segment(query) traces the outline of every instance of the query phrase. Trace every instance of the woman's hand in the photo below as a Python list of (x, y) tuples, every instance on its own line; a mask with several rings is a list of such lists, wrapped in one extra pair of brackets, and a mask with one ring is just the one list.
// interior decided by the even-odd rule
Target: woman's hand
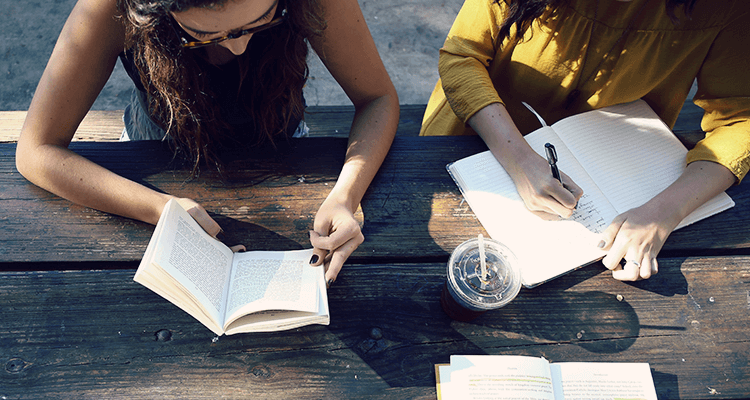
[(485, 142), (494, 156), (508, 173), (512, 179), (527, 208), (532, 211), (538, 211), (569, 218), (573, 213), (578, 201), (583, 194), (583, 190), (561, 171), (562, 184), (553, 177), (548, 162), (531, 148), (518, 130), (503, 104), (493, 103), (475, 113), (467, 122)]
[(178, 204), (180, 204), (207, 233), (215, 238), (221, 231), (220, 225), (213, 220), (202, 206), (193, 200), (188, 198), (175, 198)]
[(336, 201), (329, 196), (317, 212), (314, 223), (314, 230), (310, 231), (310, 241), (314, 248), (314, 255), (310, 261), (310, 265), (317, 266), (327, 263), (325, 278), (328, 286), (334, 282), (344, 263), (354, 250), (364, 241), (364, 237), (351, 209), (344, 204)]
[[(658, 272), (657, 256), (669, 235), (675, 228), (681, 220), (677, 214), (668, 210), (660, 210), (653, 200), (639, 207), (618, 215), (603, 233), (600, 247), (609, 251), (601, 262), (609, 269), (613, 271), (613, 278), (625, 281), (636, 281), (642, 279), (647, 279)], [(625, 261), (624, 265), (621, 264), (621, 259)]]
[[(658, 272), (658, 263), (656, 257), (670, 234), (684, 218), (700, 206), (732, 185), (735, 181), (735, 176), (724, 166), (708, 161), (695, 161), (688, 165), (680, 177), (667, 188), (642, 206), (630, 210), (616, 217), (607, 229), (603, 232), (600, 247), (609, 251), (602, 261), (605, 266), (612, 271), (614, 279), (631, 281), (647, 279)], [(619, 263), (624, 259), (624, 267)]]
[[(193, 200), (188, 198), (174, 198), (188, 213), (207, 233), (215, 238), (222, 232), (221, 228), (202, 206)], [(229, 248), (234, 252), (244, 252), (246, 249), (244, 245), (234, 245)]]
[(571, 217), (579, 200), (583, 194), (583, 190), (569, 177), (561, 171), (561, 177), (562, 183), (553, 177), (548, 162), (530, 149), (531, 153), (519, 163), (518, 168), (508, 170), (525, 205), (531, 212), (542, 212), (557, 215), (563, 218)]

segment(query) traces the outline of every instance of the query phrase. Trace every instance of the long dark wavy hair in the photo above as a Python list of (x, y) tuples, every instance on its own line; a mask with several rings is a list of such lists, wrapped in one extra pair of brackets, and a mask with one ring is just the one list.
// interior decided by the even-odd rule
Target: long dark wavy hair
[[(127, 51), (131, 51), (143, 85), (148, 94), (150, 115), (160, 123), (176, 146), (194, 161), (193, 167), (196, 174), (200, 164), (205, 163), (221, 169), (222, 164), (218, 155), (219, 143), (230, 141), (235, 133), (223, 119), (214, 96), (202, 70), (199, 50), (182, 49), (179, 28), (170, 13), (194, 8), (219, 9), (231, 0), (118, 0), (118, 7), (124, 18)], [(322, 9), (316, 0), (279, 0), (277, 15), (287, 6), (288, 18), (282, 25), (254, 34), (244, 55), (238, 57), (239, 76), (238, 100), (254, 122), (254, 145), (271, 142), (289, 128), (290, 121), (303, 115), (304, 109), (302, 90), (308, 75), (307, 57), (308, 51), (307, 39), (320, 34), (326, 28)]]
[[(493, 2), (499, 5), (503, 1), (508, 7), (508, 15), (499, 30), (498, 43), (510, 37), (510, 30), (515, 24), (516, 32), (525, 32), (531, 25), (534, 20), (541, 16), (548, 7), (554, 10), (567, 3), (569, 0), (493, 0)], [(697, 0), (665, 0), (666, 4), (666, 12), (674, 24), (679, 23), (680, 19), (677, 15), (677, 9), (681, 7), (685, 18), (689, 19), (692, 11)]]

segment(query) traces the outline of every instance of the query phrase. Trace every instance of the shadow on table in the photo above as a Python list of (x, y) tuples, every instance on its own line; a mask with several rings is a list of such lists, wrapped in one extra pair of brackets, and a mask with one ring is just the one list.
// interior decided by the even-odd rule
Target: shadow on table
[(309, 241), (300, 243), (296, 240), (279, 234), (273, 230), (271, 230), (257, 224), (221, 215), (211, 215), (214, 219), (222, 228), (222, 232), (218, 237), (226, 246), (244, 245), (248, 251), (278, 251), (299, 250), (311, 247)]
[(677, 375), (659, 372), (651, 368), (651, 372), (657, 393), (657, 398), (662, 399), (679, 399), (679, 383)]
[[(339, 315), (328, 328), (382, 378), (392, 387), (417, 386), (431, 386), (435, 385), (434, 364), (448, 363), (452, 354), (509, 354), (547, 357), (554, 361), (584, 361), (591, 358), (584, 353), (581, 357), (580, 348), (596, 354), (615, 354), (626, 350), (634, 344), (641, 328), (637, 314), (628, 302), (618, 300), (617, 296), (599, 291), (570, 292), (558, 286), (547, 287), (543, 291), (523, 290), (518, 298), (502, 309), (491, 311), (468, 323), (452, 321), (442, 310), (439, 299), (444, 277), (435, 271), (409, 275), (392, 271), (390, 275), (395, 277), (393, 282), (383, 283), (364, 297), (340, 293), (334, 286), (329, 293), (333, 314)], [(343, 274), (340, 284), (350, 292), (367, 283), (352, 282), (362, 278), (363, 274)], [(372, 279), (379, 279), (378, 272), (373, 271)], [(582, 274), (574, 279), (586, 279)]]
[(652, 292), (662, 296), (671, 297), (677, 295), (686, 295), (689, 293), (687, 280), (680, 267), (687, 258), (670, 258), (668, 259), (661, 259), (659, 266), (659, 273), (646, 280), (629, 283), (629, 284), (642, 290)]

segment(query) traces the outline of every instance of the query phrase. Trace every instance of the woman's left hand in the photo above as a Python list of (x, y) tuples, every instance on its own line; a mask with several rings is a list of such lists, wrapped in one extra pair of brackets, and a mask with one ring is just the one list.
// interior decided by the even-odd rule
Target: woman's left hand
[[(618, 216), (603, 233), (601, 247), (609, 252), (602, 261), (605, 266), (612, 271), (614, 279), (632, 281), (648, 278), (659, 271), (656, 257), (669, 235), (683, 219), (700, 206), (735, 183), (735, 176), (730, 170), (719, 164), (709, 161), (694, 161), (687, 166), (680, 177), (667, 188), (642, 206), (630, 210)], [(624, 266), (619, 265), (623, 258), (626, 262)]]
[(324, 202), (316, 214), (314, 225), (314, 230), (310, 231), (310, 241), (314, 248), (314, 254), (309, 264), (316, 266), (327, 263), (325, 278), (327, 286), (334, 282), (344, 263), (351, 254), (364, 240), (359, 224), (354, 217), (354, 213), (345, 205), (336, 201), (329, 197)]
[[(609, 269), (613, 271), (612, 276), (616, 279), (626, 281), (636, 281), (642, 279), (647, 279), (658, 272), (658, 263), (656, 257), (669, 235), (675, 228), (680, 220), (673, 213), (662, 211), (652, 201), (617, 216), (603, 233), (601, 247), (609, 251), (601, 262)], [(625, 264), (620, 263), (624, 258)]]

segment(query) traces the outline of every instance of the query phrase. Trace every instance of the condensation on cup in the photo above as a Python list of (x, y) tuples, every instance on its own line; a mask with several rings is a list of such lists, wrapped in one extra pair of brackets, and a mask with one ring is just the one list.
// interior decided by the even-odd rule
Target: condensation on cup
[(516, 257), (507, 247), (498, 241), (486, 238), (482, 239), (484, 249), (486, 266), (485, 275), (482, 271), (478, 238), (474, 238), (463, 243), (454, 250), (447, 265), (447, 279), (441, 295), (441, 304), (444, 310), (452, 319), (460, 321), (470, 321), (490, 310), (500, 308), (506, 305), (517, 296), (521, 287), (521, 278)]

